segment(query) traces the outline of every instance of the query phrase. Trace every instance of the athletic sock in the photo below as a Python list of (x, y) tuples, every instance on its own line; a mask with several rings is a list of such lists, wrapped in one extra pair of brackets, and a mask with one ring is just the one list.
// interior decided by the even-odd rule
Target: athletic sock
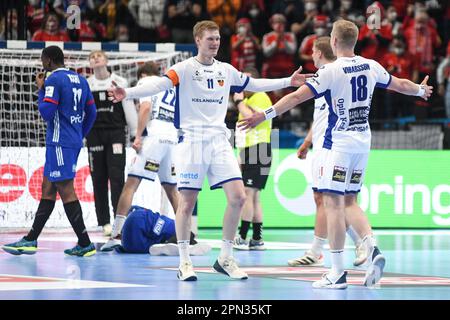
[(262, 233), (263, 223), (261, 222), (257, 222), (259, 223), (253, 223), (253, 240), (261, 240), (262, 238)]
[(344, 270), (344, 266), (343, 268), (344, 262), (344, 251), (345, 250), (342, 249), (338, 250), (330, 250), (331, 262), (331, 269), (329, 275), (330, 278), (335, 281), (341, 275)]
[(181, 240), (177, 241), (180, 259), (180, 264), (182, 264), (184, 262), (188, 262), (192, 263), (189, 253), (189, 245), (190, 241), (188, 240)]
[(221, 259), (225, 259), (232, 256), (233, 245), (234, 241), (233, 240), (229, 240), (223, 239), (222, 241), (220, 254), (219, 257)]
[(37, 239), (42, 231), (51, 214), (53, 210), (55, 205), (55, 201), (46, 199), (41, 199), (38, 207), (32, 227), (27, 236), (25, 236), (25, 240), (30, 241), (38, 240)]
[(250, 226), (250, 223), (251, 222), (242, 220), (240, 229), (239, 234), (241, 237), (241, 238), (245, 240), (247, 236), (248, 231)]
[(91, 242), (86, 229), (83, 219), (82, 213), (82, 209), (78, 200), (64, 204), (65, 211), (70, 223), (78, 238), (78, 245), (82, 247), (86, 247), (91, 244)]
[(312, 252), (314, 256), (319, 257), (321, 256), (324, 244), (326, 243), (326, 239), (315, 236), (314, 237), (311, 248), (311, 252)]
[(349, 235), (356, 246), (359, 246), (361, 242), (361, 238), (360, 237), (356, 232), (352, 226), (349, 226), (346, 231), (348, 235)]

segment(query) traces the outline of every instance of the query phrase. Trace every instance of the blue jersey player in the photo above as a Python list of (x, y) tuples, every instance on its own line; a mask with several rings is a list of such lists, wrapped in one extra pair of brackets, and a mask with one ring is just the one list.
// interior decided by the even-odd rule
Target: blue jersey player
[[(128, 212), (128, 216), (124, 223), (122, 230), (121, 237), (122, 244), (115, 249), (122, 253), (149, 253), (152, 255), (167, 255), (169, 256), (178, 255), (178, 250), (175, 232), (175, 221), (168, 217), (139, 206), (132, 206)], [(203, 255), (209, 252), (211, 248), (208, 244), (200, 243), (195, 242), (191, 242), (190, 249), (190, 255)], [(191, 238), (193, 241), (193, 234)]]
[(83, 144), (82, 140), (90, 130), (96, 118), (96, 107), (86, 79), (78, 74), (64, 67), (64, 54), (58, 46), (49, 46), (42, 51), (41, 60), (46, 73), (52, 72), (44, 82), (44, 74), (39, 74), (36, 79), (39, 90), (39, 101), (38, 105), (40, 114), (47, 124), (46, 143), (46, 157), (42, 187), (42, 195), (32, 227), (27, 236), (16, 242), (2, 246), (3, 250), (15, 255), (26, 254), (34, 254), (37, 250), (37, 239), (54, 208), (57, 191), (61, 198), (68, 218), (78, 238), (78, 243), (74, 248), (63, 251), (68, 255), (83, 256), (90, 256), (96, 253), (95, 246), (90, 240), (84, 224), (81, 207), (73, 186), (78, 156)]

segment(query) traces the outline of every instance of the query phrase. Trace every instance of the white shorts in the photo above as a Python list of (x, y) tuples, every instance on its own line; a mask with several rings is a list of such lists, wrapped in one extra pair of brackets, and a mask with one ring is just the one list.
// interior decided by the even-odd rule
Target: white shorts
[(187, 189), (196, 190), (201, 190), (205, 176), (207, 175), (211, 190), (219, 188), (225, 183), (234, 180), (242, 180), (241, 172), (232, 148), (225, 134), (219, 134), (200, 140), (193, 140), (185, 139), (177, 145), (175, 150), (176, 158), (175, 165), (177, 169), (177, 181), (179, 190)]
[(160, 136), (148, 136), (143, 139), (143, 145), (141, 150), (132, 162), (128, 175), (154, 181), (158, 175), (161, 184), (169, 184), (176, 185), (176, 176), (173, 158), (174, 154), (174, 149), (176, 145), (176, 141)]
[(313, 182), (315, 178), (318, 181), (312, 185), (316, 187), (315, 191), (322, 192), (329, 192), (343, 195), (347, 194), (356, 193), (360, 191), (364, 177), (368, 159), (368, 153), (361, 153), (357, 154), (340, 152), (326, 149), (322, 149), (317, 153), (317, 157), (313, 163)]

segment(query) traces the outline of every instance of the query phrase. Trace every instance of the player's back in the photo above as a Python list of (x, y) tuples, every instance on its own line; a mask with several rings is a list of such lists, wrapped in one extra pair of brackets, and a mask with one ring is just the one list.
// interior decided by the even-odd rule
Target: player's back
[(343, 57), (339, 58), (334, 62), (326, 65), (319, 69), (317, 75), (307, 82), (308, 86), (314, 89), (316, 97), (323, 95), (328, 105), (330, 114), (328, 118), (328, 124), (325, 133), (323, 147), (327, 149), (334, 149), (342, 152), (361, 153), (369, 153), (371, 136), (369, 124), (369, 116), (371, 101), (375, 87), (387, 87), (390, 82), (390, 76), (382, 66), (374, 60), (368, 59), (358, 56), (352, 57)]
[(57, 111), (52, 121), (48, 121), (47, 134), (47, 144), (69, 147), (82, 147), (83, 132), (82, 134), (85, 105), (93, 103), (92, 96), (86, 79), (75, 72), (65, 68), (58, 68), (45, 80), (45, 96), (44, 101), (57, 104)]

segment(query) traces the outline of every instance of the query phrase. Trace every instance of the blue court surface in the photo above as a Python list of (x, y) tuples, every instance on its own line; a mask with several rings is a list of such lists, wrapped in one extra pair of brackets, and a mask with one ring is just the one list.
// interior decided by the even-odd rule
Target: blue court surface
[[(325, 253), (325, 267), (287, 267), (287, 260), (298, 257), (308, 248), (313, 234), (313, 230), (264, 230), (267, 251), (234, 251), (239, 264), (250, 275), (248, 280), (232, 280), (220, 274), (214, 273), (211, 268), (219, 253), (221, 231), (214, 229), (200, 230), (199, 240), (211, 244), (213, 250), (205, 256), (192, 257), (198, 276), (198, 282), (180, 282), (176, 276), (178, 257), (156, 256), (141, 254), (98, 253), (92, 257), (82, 258), (65, 256), (62, 251), (75, 245), (75, 235), (69, 230), (55, 232), (47, 229), (38, 240), (39, 249), (36, 255), (14, 256), (0, 250), (0, 300), (192, 300), (422, 300), (450, 300), (450, 231), (408, 230), (374, 230), (380, 247), (387, 260), (385, 273), (379, 287), (370, 289), (363, 286), (364, 268), (356, 269), (352, 264), (354, 257), (354, 247), (347, 239), (346, 254), (349, 287), (345, 290), (312, 289), (311, 282), (319, 279), (330, 263), (327, 249)], [(24, 233), (4, 233), (0, 233), (0, 245), (19, 240)], [(99, 248), (107, 239), (98, 232), (90, 232), (91, 238)]]

